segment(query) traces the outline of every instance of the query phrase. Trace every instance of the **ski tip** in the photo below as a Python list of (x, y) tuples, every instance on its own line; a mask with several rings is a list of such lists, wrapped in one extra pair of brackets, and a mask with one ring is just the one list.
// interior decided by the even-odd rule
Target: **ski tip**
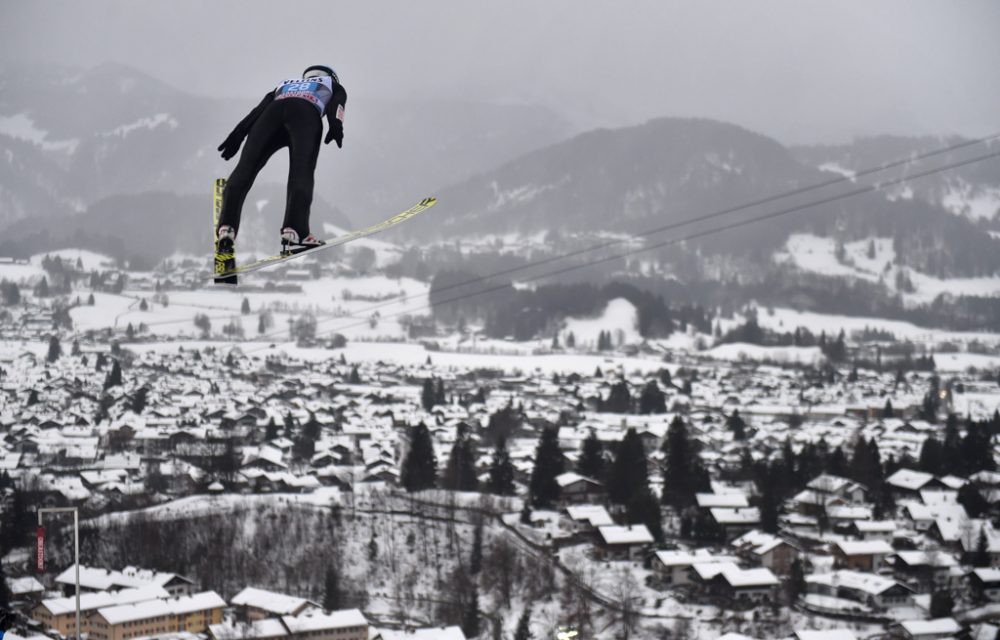
[(430, 206), (434, 205), (437, 201), (437, 197), (425, 197), (420, 203), (420, 205), (425, 206)]

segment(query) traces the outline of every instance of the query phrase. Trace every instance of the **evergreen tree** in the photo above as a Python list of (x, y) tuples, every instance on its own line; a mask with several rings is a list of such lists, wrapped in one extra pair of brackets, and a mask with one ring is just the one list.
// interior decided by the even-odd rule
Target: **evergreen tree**
[(546, 427), (542, 432), (535, 452), (533, 468), (529, 486), (531, 505), (536, 508), (550, 508), (559, 498), (561, 490), (555, 478), (564, 472), (564, 459), (558, 443), (557, 429), (553, 427)]
[(686, 425), (679, 415), (671, 421), (661, 449), (664, 454), (663, 472), (664, 484), (662, 498), (663, 502), (680, 509), (694, 504), (694, 492), (710, 489), (708, 474), (697, 455), (697, 451), (689, 439)]
[(403, 463), (401, 478), (402, 484), (407, 491), (412, 492), (435, 487), (437, 470), (432, 441), (429, 430), (422, 421), (411, 430), (411, 441), (408, 453)]
[(629, 413), (631, 410), (631, 398), (627, 384), (624, 380), (620, 380), (612, 386), (607, 400), (603, 405), (603, 411), (614, 413)]
[(475, 453), (464, 426), (459, 426), (457, 436), (450, 453), (441, 485), (443, 489), (462, 491), (477, 491), (478, 482), (475, 465)]
[(882, 414), (883, 419), (889, 419), (894, 417), (894, 411), (891, 399), (887, 399), (883, 409)]
[(569, 332), (566, 338), (566, 347), (572, 349), (576, 347), (576, 341), (575, 336), (573, 332)]
[(327, 612), (336, 611), (342, 609), (343, 601), (339, 583), (339, 575), (337, 569), (332, 565), (327, 567), (324, 584), (325, 587), (324, 592), (323, 607)]
[(443, 406), (447, 404), (446, 399), (446, 394), (443, 379), (438, 379), (436, 384), (435, 395), (435, 403)]
[(361, 379), (356, 365), (352, 367), (352, 369), (349, 378), (349, 384), (361, 384)]
[(607, 487), (608, 499), (613, 503), (626, 506), (631, 498), (648, 491), (648, 474), (646, 457), (642, 442), (634, 428), (628, 428), (618, 448), (610, 469), (608, 475)]
[(935, 475), (940, 475), (944, 464), (944, 452), (940, 441), (932, 436), (925, 439), (921, 447), (918, 464), (918, 470)]
[(145, 298), (143, 298), (140, 302), (139, 309), (144, 312), (149, 310), (149, 306)]
[(248, 315), (251, 313), (250, 304), (248, 298), (244, 297), (241, 304), (241, 315)]
[(531, 605), (529, 601), (518, 620), (514, 636), (514, 640), (532, 640), (533, 637), (530, 631), (531, 613)]
[(15, 283), (7, 280), (0, 281), (0, 296), (5, 306), (14, 306), (20, 304), (21, 299), (19, 286)]
[(474, 536), (472, 548), (470, 556), (470, 566), (469, 573), (474, 576), (479, 573), (482, 567), (482, 555), (483, 527), (482, 522), (478, 522), (474, 530)]
[(478, 587), (473, 583), (467, 603), (463, 611), (461, 629), (464, 635), (468, 638), (474, 638), (480, 634), (480, 617)]
[(49, 363), (54, 363), (63, 355), (59, 338), (54, 334), (50, 336), (46, 361)]
[(436, 397), (433, 380), (430, 377), (424, 380), (422, 389), (421, 398), (422, 405), (425, 411), (431, 411), (436, 402)]
[(792, 563), (787, 584), (787, 588), (790, 601), (794, 603), (801, 594), (805, 592), (806, 586), (804, 565), (800, 558), (796, 558)]
[(43, 298), (51, 296), (49, 285), (46, 276), (43, 276), (41, 280), (36, 285), (34, 289), (34, 295), (39, 298)]
[(74, 339), (71, 349), (71, 356), (80, 356), (82, 352), (81, 351), (79, 340)]
[(137, 415), (142, 413), (147, 405), (148, 399), (149, 388), (144, 385), (137, 390), (135, 395), (132, 399), (130, 409)]
[(660, 507), (655, 497), (647, 486), (630, 496), (627, 502), (626, 517), (629, 524), (644, 524), (657, 542), (662, 543), (664, 539), (664, 533), (662, 527), (662, 516)]
[(119, 362), (116, 358), (113, 362), (112, 368), (105, 380), (104, 385), (104, 389), (107, 390), (115, 386), (119, 386), (123, 385), (121, 367)]
[(265, 440), (272, 440), (278, 438), (279, 434), (278, 427), (273, 416), (272, 415), (265, 429)]
[(965, 483), (958, 491), (957, 500), (965, 509), (970, 518), (979, 518), (989, 509), (989, 504), (984, 498), (976, 486), (971, 483)]
[(948, 590), (938, 590), (933, 593), (931, 597), (929, 613), (932, 619), (944, 618), (951, 617), (955, 604), (954, 599)]
[(6, 570), (0, 562), (0, 623), (5, 627), (9, 628), (9, 622), (3, 619), (8, 613), (12, 611), (11, 606), (11, 601), (12, 595), (7, 584)]
[(739, 414), (738, 409), (734, 409), (732, 414), (727, 420), (727, 429), (733, 433), (734, 440), (738, 441), (742, 441), (746, 439), (746, 424)]
[(646, 383), (641, 393), (639, 403), (639, 414), (659, 414), (666, 413), (665, 395), (660, 389), (656, 381), (651, 380)]
[(514, 470), (506, 446), (506, 439), (501, 436), (498, 440), (493, 456), (489, 473), (489, 485), (488, 489), (490, 493), (498, 495), (514, 495)]
[(87, 305), (90, 306), (95, 306), (96, 302), (93, 293), (89, 293), (87, 300)]
[(603, 482), (605, 481), (605, 461), (603, 451), (603, 446), (598, 439), (594, 430), (591, 430), (588, 436), (584, 441), (581, 448), (581, 453), (578, 459), (577, 464), (576, 471), (581, 475)]
[(987, 535), (985, 531), (985, 527), (981, 525), (979, 532), (974, 553), (972, 555), (971, 564), (975, 567), (981, 568), (990, 566), (989, 544)]

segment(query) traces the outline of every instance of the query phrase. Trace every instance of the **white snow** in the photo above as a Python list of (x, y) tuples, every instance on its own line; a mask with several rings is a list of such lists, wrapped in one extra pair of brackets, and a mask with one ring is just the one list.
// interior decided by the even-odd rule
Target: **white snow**
[(941, 279), (918, 272), (906, 267), (895, 266), (895, 255), (890, 238), (872, 238), (875, 250), (873, 259), (868, 257), (869, 239), (844, 244), (844, 263), (836, 259), (836, 239), (806, 234), (791, 234), (783, 251), (775, 254), (774, 260), (779, 263), (791, 264), (802, 270), (827, 276), (855, 278), (872, 282), (882, 282), (891, 289), (895, 289), (896, 273), (901, 269), (905, 271), (915, 288), (913, 293), (900, 293), (909, 304), (930, 304), (939, 294), (964, 295), (982, 297), (1000, 297), (1000, 276), (973, 278), (957, 278)]
[(771, 361), (781, 363), (818, 364), (823, 361), (824, 357), (819, 347), (769, 347), (743, 343), (730, 343), (717, 346), (701, 354), (716, 360), (735, 362), (750, 361)]
[(105, 270), (115, 268), (115, 260), (109, 256), (91, 251), (79, 249), (60, 249), (37, 254), (33, 255), (30, 259), (31, 263), (40, 266), (43, 259), (47, 256), (53, 258), (58, 257), (68, 264), (69, 267), (75, 268), (78, 260), (82, 263), (82, 269), (88, 272), (94, 270)]
[(156, 128), (162, 124), (166, 124), (172, 129), (176, 129), (179, 124), (177, 120), (168, 113), (161, 113), (148, 117), (143, 117), (134, 122), (119, 126), (103, 134), (105, 136), (116, 136), (124, 138), (130, 133), (141, 128), (145, 128), (151, 130)]
[(57, 140), (48, 140), (48, 132), (37, 127), (31, 117), (25, 113), (20, 113), (10, 116), (0, 116), (0, 133), (21, 140), (30, 142), (46, 150), (59, 150), (73, 153), (79, 143), (79, 139)]
[(985, 187), (975, 188), (967, 182), (959, 178), (952, 182), (949, 189), (942, 198), (942, 206), (957, 215), (962, 215), (977, 220), (994, 220), (1000, 213), (1000, 187)]
[(577, 346), (596, 345), (600, 331), (610, 331), (614, 346), (642, 341), (638, 329), (638, 311), (632, 303), (622, 298), (617, 298), (609, 301), (601, 315), (595, 318), (575, 318), (567, 319), (562, 335), (564, 341), (567, 334), (573, 332)]
[(848, 178), (854, 181), (856, 176), (856, 172), (842, 166), (835, 162), (826, 162), (817, 168), (822, 171), (835, 173)]

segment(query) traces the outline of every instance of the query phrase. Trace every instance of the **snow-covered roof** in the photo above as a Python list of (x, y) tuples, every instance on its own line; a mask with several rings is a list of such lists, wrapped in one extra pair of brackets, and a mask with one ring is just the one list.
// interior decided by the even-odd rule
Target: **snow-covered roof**
[(768, 568), (742, 569), (738, 568), (735, 570), (727, 568), (722, 571), (722, 577), (733, 587), (751, 587), (774, 586), (780, 583), (778, 579)]
[(299, 610), (303, 605), (311, 603), (307, 599), (252, 587), (247, 587), (231, 599), (230, 604), (237, 606), (249, 606), (276, 614), (285, 615), (292, 614)]
[(899, 584), (895, 581), (876, 574), (849, 570), (840, 570), (829, 573), (806, 575), (806, 583), (821, 584), (831, 587), (844, 587), (874, 595), (878, 595)]
[(739, 508), (748, 507), (749, 503), (745, 494), (735, 492), (722, 494), (710, 493), (696, 493), (695, 495), (698, 507), (705, 508)]
[(599, 534), (606, 544), (650, 544), (654, 541), (653, 537), (646, 526), (641, 524), (624, 526), (604, 526), (598, 527)]
[(894, 548), (887, 542), (883, 540), (872, 540), (854, 541), (846, 540), (837, 542), (836, 546), (844, 555), (851, 556), (866, 555), (889, 554), (894, 553)]
[(824, 629), (822, 630), (799, 630), (794, 633), (794, 637), (798, 640), (857, 640), (857, 636), (851, 631), (847, 629)]
[(708, 549), (697, 549), (692, 551), (676, 550), (657, 551), (655, 555), (658, 561), (665, 567), (681, 567), (692, 566), (699, 563), (716, 564), (727, 562), (735, 563), (739, 560), (735, 557), (719, 554), (715, 554)]
[(208, 591), (172, 599), (156, 600), (99, 608), (98, 613), (111, 625), (166, 615), (181, 615), (194, 612), (225, 607), (226, 603), (215, 591)]
[(860, 533), (886, 533), (895, 531), (898, 527), (896, 522), (889, 520), (878, 521), (866, 520), (859, 520), (854, 523), (854, 525)]
[(614, 521), (608, 513), (604, 506), (598, 505), (577, 505), (566, 507), (567, 513), (570, 518), (575, 521), (585, 521), (589, 522), (591, 526), (598, 527), (602, 526), (613, 525)]
[(560, 487), (565, 487), (571, 484), (582, 481), (590, 484), (599, 485), (600, 483), (588, 477), (583, 476), (574, 472), (566, 472), (559, 475), (554, 478)]
[(758, 508), (754, 507), (748, 507), (744, 508), (713, 508), (709, 511), (717, 523), (721, 524), (746, 525), (756, 524), (760, 522), (760, 512)]
[(288, 635), (288, 631), (280, 619), (276, 618), (263, 618), (252, 622), (231, 624), (227, 622), (209, 625), (210, 636), (218, 640), (244, 640), (256, 638), (267, 638), (284, 637)]
[(954, 567), (958, 566), (958, 562), (954, 556), (948, 553), (937, 551), (930, 551), (914, 550), (912, 551), (899, 551), (894, 554), (898, 558), (904, 563), (912, 567), (919, 566), (948, 567)]
[[(116, 592), (103, 591), (94, 593), (83, 593), (80, 597), (80, 610), (93, 610), (118, 605), (165, 598), (169, 597), (169, 593), (159, 585), (147, 585), (142, 587), (133, 589), (126, 589)], [(76, 611), (76, 600), (75, 596), (42, 600), (42, 604), (54, 615), (61, 615)]]
[(19, 578), (7, 578), (6, 581), (10, 593), (15, 596), (20, 596), (26, 594), (44, 592), (44, 587), (33, 575)]
[(283, 616), (282, 621), (292, 634), (301, 634), (318, 631), (368, 625), (368, 621), (359, 609), (348, 609), (324, 613), (310, 611), (298, 616)]
[(976, 568), (971, 573), (973, 574), (983, 582), (1000, 582), (1000, 569), (994, 568)]
[(459, 626), (450, 626), (452, 627), (428, 628), (418, 629), (402, 631), (398, 630), (382, 629), (378, 629), (376, 637), (381, 638), (381, 640), (466, 640), (466, 637)]
[(910, 620), (899, 622), (900, 626), (912, 637), (927, 636), (942, 637), (946, 635), (959, 633), (962, 629), (961, 625), (951, 617), (928, 620)]
[(887, 483), (895, 487), (912, 491), (916, 491), (934, 479), (934, 475), (927, 473), (903, 468), (896, 471), (886, 479)]

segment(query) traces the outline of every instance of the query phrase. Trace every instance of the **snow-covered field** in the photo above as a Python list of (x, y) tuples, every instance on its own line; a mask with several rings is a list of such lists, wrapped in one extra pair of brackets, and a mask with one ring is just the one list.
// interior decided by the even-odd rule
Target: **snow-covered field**
[[(788, 240), (784, 251), (775, 255), (775, 262), (791, 264), (802, 270), (828, 276), (849, 277), (875, 282), (883, 281), (890, 289), (896, 289), (896, 275), (900, 268), (895, 265), (895, 255), (891, 238), (876, 238), (872, 240), (875, 251), (872, 258), (868, 256), (868, 240), (844, 244), (844, 262), (838, 261), (836, 255), (836, 241), (832, 238), (821, 237), (809, 234), (793, 234)], [(931, 303), (941, 293), (986, 297), (1000, 297), (1000, 277), (940, 279), (903, 267), (915, 289), (912, 293), (902, 293), (904, 299), (911, 304)]]
[(824, 357), (819, 347), (765, 347), (757, 345), (744, 343), (730, 343), (718, 346), (706, 351), (703, 355), (716, 360), (735, 362), (750, 361), (770, 361), (779, 363), (815, 365), (823, 361)]
[(619, 298), (610, 301), (599, 317), (582, 319), (572, 318), (567, 320), (562, 334), (564, 339), (571, 331), (574, 335), (578, 346), (588, 346), (593, 347), (597, 345), (599, 333), (603, 331), (609, 331), (611, 335), (613, 344), (635, 343), (642, 340), (638, 330), (638, 312), (634, 305), (627, 300)]

